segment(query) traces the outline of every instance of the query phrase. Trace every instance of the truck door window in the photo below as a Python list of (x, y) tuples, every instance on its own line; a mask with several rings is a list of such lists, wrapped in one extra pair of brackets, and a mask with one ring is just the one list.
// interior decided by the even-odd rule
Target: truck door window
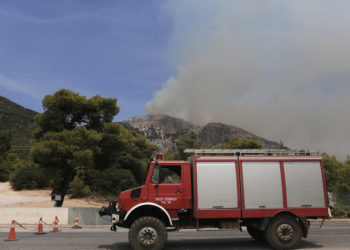
[(155, 166), (152, 176), (151, 184), (177, 184), (181, 183), (181, 166)]

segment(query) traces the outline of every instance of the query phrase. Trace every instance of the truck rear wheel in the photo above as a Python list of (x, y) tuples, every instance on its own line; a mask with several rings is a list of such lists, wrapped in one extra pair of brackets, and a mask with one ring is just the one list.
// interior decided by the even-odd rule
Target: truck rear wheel
[(136, 250), (147, 249), (158, 250), (163, 249), (166, 243), (167, 239), (167, 232), (164, 224), (158, 219), (154, 217), (141, 217), (134, 222), (131, 226), (129, 230), (129, 241), (132, 248)]
[(265, 232), (265, 238), (272, 247), (276, 249), (291, 249), (297, 247), (301, 243), (302, 235), (302, 228), (300, 224), (294, 216), (288, 215), (282, 215), (284, 216), (279, 216), (273, 219), (270, 223)]
[(247, 230), (250, 236), (255, 239), (255, 240), (260, 242), (265, 241), (264, 231), (262, 231), (257, 228), (250, 225), (248, 225), (247, 228)]

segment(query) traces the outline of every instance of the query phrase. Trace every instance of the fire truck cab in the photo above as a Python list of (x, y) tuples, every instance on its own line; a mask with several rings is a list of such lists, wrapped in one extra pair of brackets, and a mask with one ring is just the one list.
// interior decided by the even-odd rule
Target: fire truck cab
[(165, 246), (167, 239), (167, 231), (192, 228), (199, 230), (200, 228), (239, 229), (245, 225), (249, 234), (258, 241), (266, 241), (275, 249), (288, 249), (296, 247), (301, 241), (302, 237), (307, 237), (310, 223), (308, 219), (328, 218), (329, 214), (327, 193), (322, 156), (303, 152), (296, 155), (284, 150), (266, 150), (186, 150), (196, 154), (185, 161), (173, 161), (155, 160), (150, 163), (145, 185), (120, 193), (117, 208), (112, 205), (101, 210), (100, 215), (112, 215), (112, 230), (116, 230), (116, 226), (129, 228), (129, 239), (131, 246), (135, 249), (161, 249)]

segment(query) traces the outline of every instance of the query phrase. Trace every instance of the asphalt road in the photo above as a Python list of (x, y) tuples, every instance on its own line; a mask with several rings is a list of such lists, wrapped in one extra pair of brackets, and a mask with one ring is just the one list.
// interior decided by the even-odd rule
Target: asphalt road
[[(0, 231), (0, 249), (33, 249), (37, 250), (56, 249), (114, 249), (127, 250), (131, 249), (128, 243), (128, 239), (127, 230), (123, 229), (115, 233), (109, 231), (105, 228), (101, 228), (65, 229), (58, 233), (53, 233), (49, 232), (43, 235), (36, 235), (32, 232), (25, 232), (24, 230), (16, 229), (16, 235), (17, 241), (5, 241), (8, 237), (9, 233), (9, 229), (3, 228)], [(183, 230), (179, 232), (170, 232), (168, 235), (168, 242), (165, 249), (171, 250), (200, 249), (270, 249), (268, 245), (259, 243), (252, 239), (246, 231), (240, 232), (236, 230), (223, 231), (215, 230), (208, 230), (196, 232), (195, 230)], [(350, 249), (350, 222), (326, 222), (322, 229), (319, 229), (319, 223), (314, 223), (310, 229), (308, 238), (303, 240), (299, 249)]]

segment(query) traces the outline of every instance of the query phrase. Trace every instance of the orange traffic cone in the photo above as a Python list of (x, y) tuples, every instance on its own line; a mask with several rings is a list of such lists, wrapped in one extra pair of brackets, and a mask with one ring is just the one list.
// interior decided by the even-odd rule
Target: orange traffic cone
[(15, 220), (12, 220), (10, 231), (8, 239), (4, 241), (16, 241), (15, 230), (15, 222), (16, 224)]
[(39, 222), (38, 227), (38, 231), (34, 234), (38, 234), (38, 235), (42, 234), (46, 234), (47, 233), (43, 232), (43, 223), (42, 218), (41, 216)]
[(52, 232), (60, 232), (58, 225), (59, 221), (57, 216), (55, 216), (55, 219), (53, 223), (54, 223), (54, 227)]
[(83, 227), (79, 226), (79, 215), (76, 215), (76, 218), (74, 222), (75, 223), (73, 227), (71, 228), (76, 229), (80, 229)]

